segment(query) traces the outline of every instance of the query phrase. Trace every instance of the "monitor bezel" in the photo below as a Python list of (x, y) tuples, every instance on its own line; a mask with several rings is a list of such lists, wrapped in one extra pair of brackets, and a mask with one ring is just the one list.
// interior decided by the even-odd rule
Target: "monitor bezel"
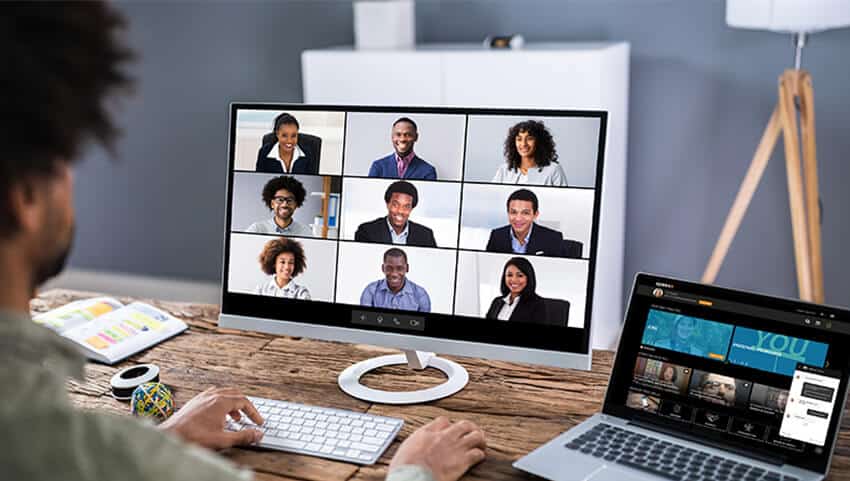
[[(226, 179), (225, 234), (222, 268), (221, 314), (220, 326), (259, 331), (276, 334), (301, 336), (332, 341), (361, 342), (393, 348), (432, 351), (448, 354), (530, 362), (560, 367), (590, 368), (590, 355), (594, 285), (601, 211), (603, 175), (608, 115), (606, 111), (490, 108), (384, 106), (234, 102), (230, 104), (227, 173)], [(588, 277), (584, 327), (555, 327), (529, 324), (501, 323), (495, 324), (488, 320), (445, 314), (428, 314), (429, 318), (462, 319), (462, 333), (453, 325), (453, 332), (428, 333), (427, 326), (435, 321), (427, 321), (425, 333), (414, 333), (368, 326), (351, 326), (350, 313), (353, 309), (364, 310), (359, 306), (337, 303), (295, 301), (229, 291), (230, 240), (232, 235), (233, 182), (236, 173), (235, 164), (236, 124), (238, 110), (307, 111), (323, 111), (361, 113), (438, 114), (527, 116), (532, 117), (577, 117), (596, 118), (600, 121), (594, 191), (594, 204), (588, 260)], [(291, 312), (286, 318), (270, 313)]]

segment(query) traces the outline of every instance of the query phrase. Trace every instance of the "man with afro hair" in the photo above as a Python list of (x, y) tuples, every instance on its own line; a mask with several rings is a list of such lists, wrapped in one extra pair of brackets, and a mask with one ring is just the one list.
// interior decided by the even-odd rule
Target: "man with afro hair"
[(255, 222), (248, 227), (247, 232), (270, 234), (282, 234), (290, 236), (312, 236), (312, 231), (308, 226), (298, 222), (293, 217), (295, 212), (303, 203), (307, 193), (300, 181), (290, 176), (279, 176), (271, 179), (265, 184), (262, 193), (262, 201), (269, 208), (273, 215), (270, 219)]

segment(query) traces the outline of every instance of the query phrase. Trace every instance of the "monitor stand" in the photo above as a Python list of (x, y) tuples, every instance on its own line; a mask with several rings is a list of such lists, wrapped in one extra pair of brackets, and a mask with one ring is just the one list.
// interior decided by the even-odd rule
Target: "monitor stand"
[[(338, 384), (343, 391), (356, 398), (366, 401), (385, 404), (409, 404), (422, 403), (447, 397), (463, 389), (469, 380), (468, 372), (462, 366), (455, 362), (435, 356), (433, 352), (425, 352), (404, 350), (404, 354), (387, 355), (368, 359), (349, 366), (339, 375)], [(403, 392), (376, 390), (365, 386), (360, 383), (360, 378), (368, 372), (382, 367), (400, 364), (407, 364), (409, 368), (420, 370), (430, 367), (436, 368), (445, 373), (448, 379), (442, 384), (429, 388), (420, 390)]]

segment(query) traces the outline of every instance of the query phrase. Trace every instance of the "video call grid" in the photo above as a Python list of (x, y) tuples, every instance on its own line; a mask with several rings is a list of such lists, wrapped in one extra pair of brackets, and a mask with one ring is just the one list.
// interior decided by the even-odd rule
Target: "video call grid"
[[(527, 188), (540, 189), (594, 191), (597, 187), (577, 186), (561, 186), (495, 182), (491, 181), (466, 180), (467, 147), (469, 139), (469, 124), (470, 114), (464, 114), (463, 152), (461, 160), (460, 180), (450, 179), (408, 179), (420, 183), (437, 183), (460, 184), (458, 203), (456, 243), (454, 247), (421, 247), (427, 249), (450, 250), (455, 252), (455, 263), (452, 293), (452, 315), (457, 315), (458, 277), (460, 252), (472, 252), (497, 257), (503, 254), (480, 249), (460, 248), (464, 204), (463, 199), (466, 185), (512, 186), (516, 189)], [(277, 175), (289, 175), (298, 178), (303, 176), (320, 177), (336, 177), (342, 180), (339, 195), (339, 213), (336, 220), (337, 228), (341, 231), (346, 199), (343, 186), (346, 179), (387, 179), (382, 177), (373, 177), (346, 173), (346, 159), (348, 136), (348, 110), (344, 113), (343, 132), (343, 146), (339, 174), (326, 172), (314, 174), (293, 174), (285, 173)], [(311, 239), (316, 241), (336, 243), (336, 259), (334, 267), (334, 275), (333, 303), (340, 302), (337, 298), (339, 279), (339, 259), (341, 243), (367, 244), (364, 242), (342, 238), (341, 233), (333, 239), (310, 236), (286, 235), (286, 237)], [(584, 248), (581, 257), (572, 257), (541, 255), (513, 254), (519, 257), (543, 257), (555, 259), (567, 259), (589, 263), (591, 257), (583, 254), (590, 251), (590, 241)], [(248, 232), (234, 228), (231, 217), (231, 232), (250, 236), (281, 237), (281, 234), (269, 234)], [(265, 174), (252, 170), (232, 168), (231, 174)], [(395, 244), (369, 243), (391, 247)], [(600, 208), (594, 200), (593, 210)], [(236, 197), (231, 199), (231, 210)], [(594, 159), (594, 163), (598, 166), (598, 159)], [(231, 188), (234, 180), (231, 176)]]

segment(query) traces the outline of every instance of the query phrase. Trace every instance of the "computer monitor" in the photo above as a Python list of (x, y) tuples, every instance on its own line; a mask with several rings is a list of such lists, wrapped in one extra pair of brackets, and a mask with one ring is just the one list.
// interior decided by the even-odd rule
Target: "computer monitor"
[[(342, 389), (358, 398), (387, 403), (412, 403), (447, 396), (463, 388), (469, 377), (459, 364), (434, 356), (432, 352), (589, 369), (591, 322), (607, 113), (596, 111), (294, 105), (237, 103), (231, 104), (221, 326), (279, 334), (388, 346), (406, 351), (404, 355), (385, 356), (356, 364), (339, 375)], [(400, 362), (416, 368), (435, 367), (447, 373), (448, 381), (439, 387), (406, 393), (377, 391), (358, 384), (359, 377), (370, 369)]]

